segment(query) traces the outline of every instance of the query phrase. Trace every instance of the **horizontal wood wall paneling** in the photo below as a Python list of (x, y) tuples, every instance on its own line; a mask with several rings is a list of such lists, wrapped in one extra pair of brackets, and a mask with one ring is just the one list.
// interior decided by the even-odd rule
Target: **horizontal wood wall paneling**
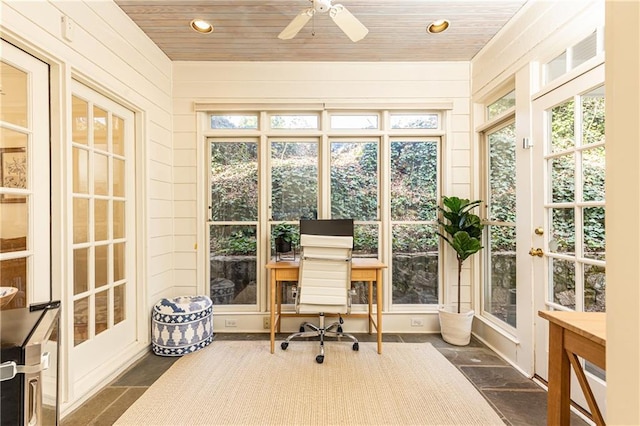
[(197, 188), (195, 183), (191, 183), (189, 184), (177, 184), (173, 185), (174, 200), (192, 200), (197, 199)]
[[(112, 2), (84, 2), (78, 1), (68, 2), (63, 1), (54, 3), (60, 12), (72, 19), (75, 31), (72, 47), (80, 43), (87, 38), (93, 39), (102, 46), (105, 52), (101, 54), (99, 60), (117, 65), (121, 61), (123, 66), (127, 65), (135, 72), (158, 90), (170, 96), (171, 63), (169, 58), (147, 38), (135, 37), (134, 33), (143, 34), (136, 26), (128, 25), (121, 25), (123, 17), (117, 7)], [(152, 56), (153, 63), (146, 56), (146, 52), (157, 52), (162, 55)], [(110, 56), (103, 56), (106, 52), (110, 52)], [(115, 57), (119, 58), (117, 62), (113, 62)], [(83, 30), (79, 35), (78, 30)]]
[(240, 99), (245, 98), (255, 98), (258, 93), (267, 98), (274, 99), (281, 97), (291, 98), (297, 95), (302, 99), (307, 97), (328, 99), (348, 96), (355, 99), (380, 98), (392, 99), (396, 97), (422, 99), (434, 97), (440, 98), (449, 96), (462, 97), (469, 96), (469, 81), (394, 81), (390, 82), (382, 81), (373, 82), (345, 81), (336, 81), (329, 84), (324, 84), (313, 82), (264, 82), (248, 81), (232, 85), (227, 82), (209, 82), (205, 85), (197, 82), (189, 82), (179, 81), (174, 83), (175, 93), (197, 93), (198, 96), (216, 98), (216, 97)]
[[(132, 26), (118, 25), (114, 30), (124, 38), (138, 55), (144, 57), (151, 64), (170, 64), (171, 60), (167, 56), (154, 42), (150, 43), (147, 35), (136, 25)], [(114, 3), (110, 1), (90, 1), (87, 6), (94, 10), (96, 14), (100, 16), (109, 23), (115, 21), (121, 20), (121, 16), (122, 10)], [(171, 79), (171, 68), (157, 67), (158, 72)]]
[(150, 238), (163, 236), (172, 234), (172, 230), (173, 218), (153, 218), (148, 221), (148, 229)]
[[(132, 104), (148, 111), (151, 118), (162, 110), (167, 117), (170, 113), (170, 101), (168, 90), (161, 91), (154, 85), (134, 71), (127, 63), (115, 55), (81, 27), (76, 26), (73, 43), (67, 43), (61, 40), (61, 12), (49, 2), (19, 2), (3, 3), (2, 24), (43, 51), (59, 60), (66, 62), (83, 75), (100, 84)], [(161, 66), (171, 66), (168, 62)], [(165, 124), (171, 122), (162, 120)]]
[[(289, 81), (376, 81), (432, 80), (436, 81), (463, 80), (467, 81), (470, 77), (470, 69), (469, 62), (445, 62), (419, 63), (395, 62), (391, 63), (341, 62), (262, 62), (258, 63), (250, 62), (178, 62), (173, 63), (174, 82), (189, 81), (205, 82), (212, 81)], [(180, 94), (174, 90), (174, 96)]]
[(594, 0), (587, 0), (583, 2), (534, 2), (531, 8), (524, 10), (522, 14), (517, 15), (499, 35), (494, 43), (490, 43), (472, 60), (472, 92), (477, 97), (484, 96), (512, 76), (523, 66), (532, 61), (547, 62), (568, 47), (567, 43), (577, 42), (590, 34), (596, 27), (604, 24), (604, 13), (602, 1)]

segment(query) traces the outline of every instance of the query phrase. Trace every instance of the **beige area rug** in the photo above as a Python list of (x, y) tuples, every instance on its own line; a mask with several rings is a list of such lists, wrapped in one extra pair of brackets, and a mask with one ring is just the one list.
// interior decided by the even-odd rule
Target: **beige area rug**
[(383, 355), (376, 354), (376, 343), (360, 343), (360, 350), (355, 352), (349, 342), (327, 342), (324, 364), (315, 362), (318, 346), (315, 342), (292, 341), (286, 351), (281, 350), (277, 341), (275, 354), (269, 354), (269, 341), (214, 341), (209, 347), (181, 358), (144, 393), (117, 421), (115, 425), (504, 425), (500, 418), (470, 382), (429, 343), (383, 343)]

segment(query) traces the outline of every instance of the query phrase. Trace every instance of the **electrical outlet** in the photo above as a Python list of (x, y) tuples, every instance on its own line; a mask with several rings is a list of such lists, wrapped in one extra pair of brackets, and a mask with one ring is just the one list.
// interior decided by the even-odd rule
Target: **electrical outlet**
[(263, 317), (263, 328), (266, 329), (270, 329), (270, 317)]
[(236, 319), (225, 319), (225, 327), (235, 327), (237, 326), (237, 322)]
[(411, 326), (414, 327), (423, 327), (424, 325), (423, 319), (419, 318), (412, 318), (411, 321)]

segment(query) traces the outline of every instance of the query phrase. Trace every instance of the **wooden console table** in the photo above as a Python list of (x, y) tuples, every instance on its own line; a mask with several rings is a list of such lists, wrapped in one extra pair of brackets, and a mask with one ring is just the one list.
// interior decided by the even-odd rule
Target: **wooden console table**
[(605, 369), (606, 353), (606, 314), (589, 312), (539, 311), (538, 316), (549, 320), (549, 348), (547, 425), (570, 425), (570, 399), (571, 365), (575, 372), (590, 409), (592, 418), (596, 425), (605, 425), (604, 419), (598, 407), (578, 357), (582, 357), (600, 368)]
[[(368, 318), (369, 335), (374, 327), (377, 332), (377, 345), (378, 353), (382, 353), (382, 269), (387, 268), (380, 260), (372, 258), (352, 258), (351, 281), (363, 281), (368, 283), (368, 311), (364, 313), (350, 313), (349, 317), (363, 317)], [(275, 333), (280, 331), (282, 317), (293, 316), (309, 316), (290, 312), (283, 313), (281, 309), (282, 305), (281, 297), (283, 281), (298, 281), (299, 261), (277, 261), (272, 260), (265, 266), (270, 272), (270, 333), (271, 353), (274, 353)], [(373, 281), (376, 281), (376, 320), (373, 316)]]

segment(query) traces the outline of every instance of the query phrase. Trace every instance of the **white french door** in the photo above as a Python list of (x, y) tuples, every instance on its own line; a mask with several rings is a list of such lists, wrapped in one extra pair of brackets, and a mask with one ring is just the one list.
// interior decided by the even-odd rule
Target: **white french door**
[(3, 40), (1, 45), (2, 57), (0, 64), (0, 266), (0, 285), (17, 289), (14, 298), (2, 309), (24, 308), (32, 304), (51, 300), (50, 254), (50, 175), (49, 160), (50, 148), (49, 125), (49, 74), (48, 65)]
[(136, 299), (137, 295), (136, 266), (134, 113), (75, 80), (72, 82), (70, 127), (71, 139), (67, 144), (70, 179), (69, 230), (70, 279), (66, 291), (69, 296), (66, 311), (73, 320), (69, 325), (69, 377), (74, 390), (82, 394), (117, 367), (117, 361), (137, 340)]
[[(534, 284), (534, 305), (536, 314), (539, 310), (605, 311), (605, 246), (604, 221), (605, 209), (604, 186), (605, 147), (604, 130), (604, 64), (592, 70), (538, 98), (533, 102), (534, 160), (532, 208), (534, 224), (539, 230), (532, 237), (533, 249), (541, 249), (541, 257), (532, 257)], [(548, 367), (548, 322), (535, 315), (535, 374), (546, 380)], [(587, 363), (585, 367), (590, 384), (600, 407), (606, 417), (604, 372)], [(582, 407), (588, 407), (574, 375), (572, 381), (572, 399)]]

